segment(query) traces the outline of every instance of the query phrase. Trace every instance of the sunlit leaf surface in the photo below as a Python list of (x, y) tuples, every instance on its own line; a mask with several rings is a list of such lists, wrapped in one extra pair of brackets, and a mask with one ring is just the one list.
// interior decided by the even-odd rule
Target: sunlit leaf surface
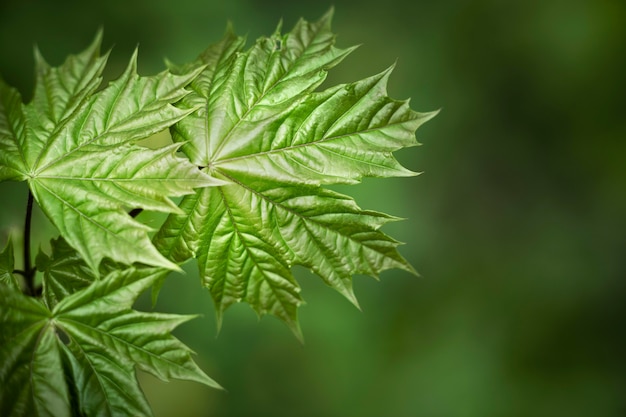
[(386, 86), (391, 70), (360, 81), (316, 91), (330, 69), (344, 59), (354, 48), (337, 49), (330, 31), (330, 13), (313, 24), (302, 20), (287, 34), (276, 33), (258, 40), (251, 48), (244, 50), (244, 41), (229, 30), (222, 41), (208, 48), (199, 58), (195, 66), (206, 65), (205, 69), (190, 85), (191, 92), (177, 106), (186, 111), (196, 110), (175, 125), (172, 131), (174, 140), (183, 144), (182, 149), (192, 162), (214, 178), (226, 181), (227, 185), (202, 189), (184, 198), (180, 206), (185, 214), (172, 214), (154, 240), (163, 254), (177, 263), (193, 257), (197, 258), (203, 282), (211, 291), (219, 318), (228, 306), (243, 301), (249, 303), (259, 315), (272, 314), (283, 319), (298, 336), (297, 308), (302, 302), (299, 287), (289, 268), (297, 264), (309, 268), (356, 305), (351, 279), (357, 273), (375, 276), (388, 268), (413, 269), (396, 250), (398, 243), (380, 231), (380, 227), (395, 218), (384, 214), (360, 209), (351, 198), (325, 189), (324, 185), (357, 183), (363, 177), (386, 177), (415, 175), (397, 162), (391, 152), (417, 144), (414, 131), (434, 114), (412, 112), (407, 101), (392, 100), (387, 96)]

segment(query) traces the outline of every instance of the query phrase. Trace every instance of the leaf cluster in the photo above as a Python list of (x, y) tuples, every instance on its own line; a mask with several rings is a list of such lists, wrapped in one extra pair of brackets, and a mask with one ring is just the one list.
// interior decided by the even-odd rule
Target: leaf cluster
[[(234, 303), (246, 302), (260, 315), (271, 314), (283, 320), (300, 339), (297, 310), (304, 301), (290, 267), (301, 264), (358, 306), (352, 287), (353, 274), (377, 276), (386, 269), (399, 268), (414, 273), (412, 266), (396, 251), (399, 243), (379, 230), (396, 217), (361, 209), (351, 197), (329, 190), (328, 185), (357, 183), (364, 177), (414, 176), (396, 161), (393, 151), (416, 145), (415, 130), (435, 114), (411, 111), (408, 102), (389, 99), (385, 88), (391, 69), (360, 81), (319, 89), (329, 71), (356, 48), (338, 49), (330, 25), (332, 10), (315, 23), (301, 20), (285, 35), (279, 26), (271, 36), (260, 38), (250, 47), (229, 28), (221, 41), (208, 47), (194, 62), (179, 66), (168, 63), (167, 70), (152, 76), (137, 75), (136, 51), (121, 77), (103, 86), (102, 75), (109, 53), (100, 53), (101, 32), (83, 52), (68, 57), (62, 65), (52, 68), (36, 50), (36, 85), (32, 101), (24, 103), (19, 92), (0, 79), (0, 181), (26, 181), (33, 199), (60, 234), (51, 241), (51, 254), (40, 251), (32, 268), (28, 258), (22, 271), (15, 268), (14, 246), (10, 240), (0, 257), (0, 415), (30, 416), (109, 415), (152, 415), (135, 377), (136, 366), (162, 379), (180, 378), (220, 387), (193, 362), (190, 350), (170, 334), (173, 329), (193, 317), (134, 311), (133, 304), (142, 292), (152, 287), (155, 298), (165, 277), (189, 259), (196, 259), (202, 284), (211, 292), (220, 325), (223, 312)], [(154, 231), (133, 215), (142, 210), (168, 213), (167, 219)], [(142, 146), (142, 140), (169, 128), (172, 144), (156, 148)], [(24, 294), (36, 277), (42, 288), (32, 296)]]

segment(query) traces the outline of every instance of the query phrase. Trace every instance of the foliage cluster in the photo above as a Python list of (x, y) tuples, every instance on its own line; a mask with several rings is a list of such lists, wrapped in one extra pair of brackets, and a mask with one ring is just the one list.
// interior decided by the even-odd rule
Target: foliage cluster
[[(329, 13), (316, 22), (299, 21), (291, 31), (260, 38), (250, 47), (229, 28), (221, 41), (208, 47), (194, 62), (179, 66), (168, 63), (167, 70), (152, 76), (138, 76), (135, 52), (122, 76), (107, 84), (101, 80), (109, 52), (100, 54), (101, 32), (87, 49), (54, 68), (36, 51), (36, 85), (32, 100), (24, 104), (19, 92), (0, 79), (0, 181), (27, 181), (29, 190), (25, 214), (23, 266), (16, 269), (13, 243), (10, 239), (0, 257), (0, 416), (152, 415), (135, 376), (136, 366), (166, 381), (172, 378), (191, 380), (219, 388), (193, 361), (190, 350), (170, 332), (193, 316), (140, 312), (132, 308), (138, 296), (151, 287), (155, 298), (165, 278), (191, 258), (196, 259), (202, 283), (212, 294), (219, 322), (225, 310), (234, 303), (246, 302), (260, 315), (278, 316), (301, 339), (296, 310), (304, 302), (290, 267), (303, 265), (358, 306), (351, 286), (354, 273), (374, 276), (391, 267), (414, 271), (397, 250), (398, 242), (378, 229), (395, 217), (359, 208), (352, 198), (328, 189), (327, 185), (357, 183), (364, 177), (414, 176), (391, 155), (400, 148), (416, 145), (415, 130), (435, 114), (411, 111), (408, 102), (389, 99), (385, 88), (391, 69), (356, 82), (319, 89), (329, 70), (356, 48), (335, 48)], [(59, 232), (48, 253), (41, 250), (31, 261), (30, 221), (35, 202)], [(142, 210), (169, 214), (156, 231), (136, 217)], [(169, 128), (173, 144), (148, 148), (142, 140)]]

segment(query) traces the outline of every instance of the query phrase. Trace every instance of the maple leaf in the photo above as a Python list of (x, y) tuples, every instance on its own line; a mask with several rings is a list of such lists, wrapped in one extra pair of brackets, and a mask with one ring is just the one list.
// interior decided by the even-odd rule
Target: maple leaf
[(194, 381), (216, 388), (221, 387), (199, 369), (191, 357), (191, 351), (171, 334), (172, 329), (196, 316), (138, 312), (131, 308), (140, 294), (169, 271), (162, 268), (131, 268), (117, 271), (62, 299), (51, 309), (32, 297), (27, 297), (9, 286), (0, 284), (0, 324), (2, 328), (0, 337), (0, 416), (51, 416), (58, 417), (74, 415), (115, 416), (153, 415), (139, 386), (135, 373), (135, 366), (165, 381), (173, 378)]
[(31, 103), (23, 104), (19, 92), (0, 80), (0, 181), (10, 180), (27, 181), (36, 201), (67, 242), (78, 251), (92, 270), (97, 271), (103, 257), (127, 264), (136, 262), (176, 269), (176, 265), (165, 258), (154, 248), (148, 236), (148, 228), (127, 215), (126, 210), (136, 208), (175, 213), (179, 208), (168, 198), (192, 193), (195, 188), (219, 183), (198, 170), (184, 158), (175, 155), (180, 144), (150, 150), (134, 143), (167, 128), (195, 109), (181, 109), (171, 105), (189, 93), (184, 88), (198, 73), (199, 69), (176, 75), (166, 71), (147, 78), (136, 74), (136, 50), (126, 70), (118, 79), (101, 88), (102, 74), (109, 54), (100, 55), (101, 34), (99, 32), (92, 44), (80, 54), (70, 57), (59, 67), (50, 67), (36, 50), (36, 88)]
[(357, 273), (375, 276), (390, 267), (415, 272), (397, 250), (398, 242), (378, 230), (380, 226), (397, 219), (381, 213), (361, 210), (350, 197), (325, 189), (324, 185), (358, 183), (363, 176), (383, 177), (416, 175), (397, 162), (391, 152), (417, 144), (415, 130), (436, 113), (418, 113), (410, 109), (408, 101), (396, 101), (387, 97), (386, 86), (391, 69), (357, 82), (315, 91), (326, 78), (327, 70), (342, 61), (354, 48), (339, 49), (334, 46), (335, 38), (330, 29), (332, 10), (317, 22), (299, 21), (290, 33), (283, 35), (278, 30), (270, 37), (260, 38), (249, 50), (243, 51), (244, 40), (228, 30), (222, 41), (208, 48), (195, 64), (207, 66), (189, 87), (193, 91), (177, 104), (183, 110), (199, 109), (174, 125), (172, 135), (175, 141), (183, 143), (182, 150), (192, 161), (213, 177), (227, 181), (227, 185), (202, 189), (184, 198), (179, 206), (185, 214), (172, 214), (155, 237), (154, 243), (164, 255), (178, 263), (192, 257), (197, 258), (203, 282), (210, 290), (216, 306), (219, 324), (225, 309), (236, 302), (247, 301), (259, 315), (272, 314), (284, 320), (297, 336), (301, 338), (296, 309), (302, 302), (299, 286), (289, 269), (294, 265), (303, 265), (317, 274), (327, 283), (357, 305), (352, 286), (352, 276)]

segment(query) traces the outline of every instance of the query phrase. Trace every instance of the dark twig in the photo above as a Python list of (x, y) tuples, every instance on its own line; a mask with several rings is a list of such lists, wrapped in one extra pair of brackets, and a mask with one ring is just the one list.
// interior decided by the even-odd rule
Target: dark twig
[(26, 290), (28, 295), (35, 296), (37, 292), (35, 286), (34, 280), (36, 271), (36, 268), (32, 267), (30, 250), (31, 236), (31, 226), (33, 206), (33, 193), (29, 190), (24, 229), (24, 248), (23, 252), (24, 262), (24, 270), (15, 272), (22, 274), (24, 277), (26, 285)]

